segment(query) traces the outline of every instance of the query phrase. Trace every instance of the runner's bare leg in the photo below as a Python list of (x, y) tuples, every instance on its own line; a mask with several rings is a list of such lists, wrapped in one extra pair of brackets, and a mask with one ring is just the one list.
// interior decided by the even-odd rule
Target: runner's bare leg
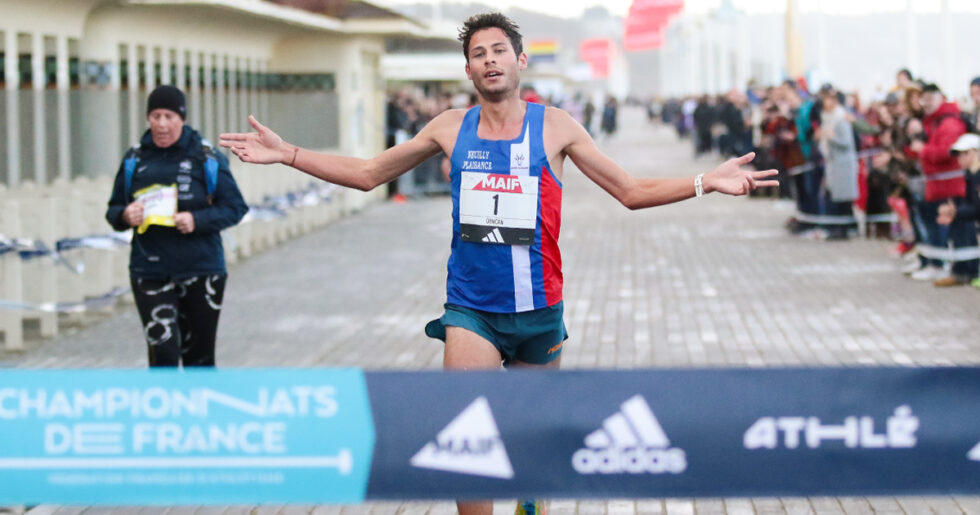
[[(463, 328), (454, 326), (447, 326), (444, 359), (444, 370), (497, 370), (501, 368), (502, 358), (499, 352), (489, 341), (473, 332)], [(457, 507), (460, 515), (493, 515), (493, 501), (475, 501), (473, 502), (457, 502)]]
[[(501, 366), (502, 358), (498, 350), (489, 341), (473, 332), (463, 328), (448, 325), (446, 329), (446, 339), (444, 359), (444, 370), (498, 370)], [(492, 501), (477, 501), (473, 502), (456, 502), (460, 515), (493, 515), (493, 505)], [(560, 356), (548, 364), (540, 365), (518, 362), (513, 363), (513, 367), (530, 368), (540, 368), (557, 369), (560, 365)]]
[(499, 352), (489, 341), (477, 334), (467, 329), (454, 326), (447, 326), (444, 359), (444, 369), (451, 370), (496, 370), (501, 368), (502, 358)]
[[(512, 362), (511, 367), (514, 368), (539, 369), (554, 369), (556, 370), (560, 368), (561, 356), (560, 354), (559, 356), (550, 362), (545, 364), (534, 364), (517, 361)], [(541, 509), (540, 514), (535, 515), (545, 515), (548, 513), (547, 504), (543, 501), (541, 501)], [(518, 500), (519, 504), (524, 501)]]

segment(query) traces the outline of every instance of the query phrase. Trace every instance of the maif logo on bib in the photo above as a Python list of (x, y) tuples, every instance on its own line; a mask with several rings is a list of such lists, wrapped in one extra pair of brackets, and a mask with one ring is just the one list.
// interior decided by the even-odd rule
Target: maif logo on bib
[(478, 191), (488, 191), (504, 193), (516, 193), (520, 194), (524, 192), (522, 188), (520, 178), (512, 175), (489, 174), (472, 189)]

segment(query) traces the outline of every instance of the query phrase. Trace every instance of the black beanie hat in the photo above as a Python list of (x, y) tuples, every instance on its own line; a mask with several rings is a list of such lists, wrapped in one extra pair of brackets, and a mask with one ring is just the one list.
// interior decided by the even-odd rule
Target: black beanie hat
[(170, 110), (178, 114), (182, 120), (186, 118), (186, 109), (185, 96), (183, 92), (175, 86), (167, 85), (162, 85), (153, 90), (148, 97), (147, 106), (147, 116), (155, 109), (161, 108)]

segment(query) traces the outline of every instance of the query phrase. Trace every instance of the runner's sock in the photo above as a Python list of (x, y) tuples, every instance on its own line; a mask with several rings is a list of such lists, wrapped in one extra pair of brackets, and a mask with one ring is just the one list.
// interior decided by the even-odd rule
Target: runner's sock
[(519, 501), (514, 515), (539, 515), (544, 514), (542, 502), (531, 499)]

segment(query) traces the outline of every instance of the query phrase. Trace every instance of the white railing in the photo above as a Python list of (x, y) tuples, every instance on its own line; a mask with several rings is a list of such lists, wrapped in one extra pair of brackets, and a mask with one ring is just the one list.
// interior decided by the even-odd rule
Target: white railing
[[(21, 250), (34, 250), (32, 258), (23, 258), (17, 250), (0, 254), (0, 329), (6, 350), (23, 349), (25, 323), (38, 325), (42, 338), (57, 336), (60, 323), (85, 323), (87, 313), (113, 310), (118, 298), (128, 298), (129, 277), (128, 272), (129, 249), (106, 223), (104, 216), (114, 177), (104, 176), (95, 179), (80, 177), (70, 181), (57, 181), (41, 187), (28, 182), (9, 190), (0, 186), (0, 233), (9, 244), (16, 238)], [(229, 264), (273, 247), (287, 240), (309, 232), (384, 198), (384, 187), (365, 193), (316, 181), (303, 174), (277, 166), (256, 166), (234, 162), (233, 172), (251, 211), (244, 222), (223, 232), (226, 259)], [(102, 242), (57, 251), (58, 243), (93, 236), (106, 236), (92, 241)], [(43, 249), (51, 249), (51, 253), (43, 254)]]

